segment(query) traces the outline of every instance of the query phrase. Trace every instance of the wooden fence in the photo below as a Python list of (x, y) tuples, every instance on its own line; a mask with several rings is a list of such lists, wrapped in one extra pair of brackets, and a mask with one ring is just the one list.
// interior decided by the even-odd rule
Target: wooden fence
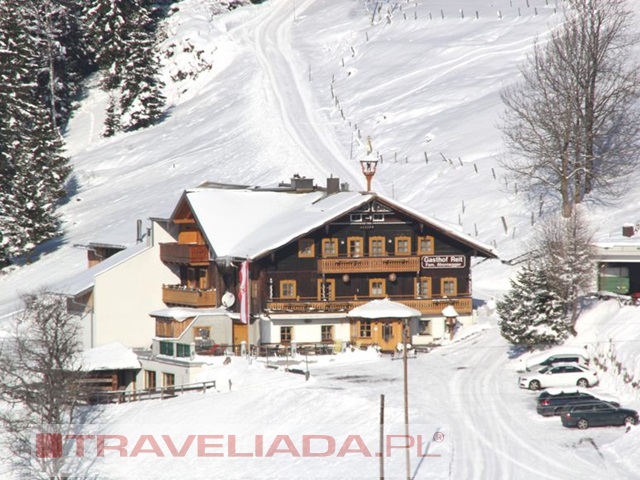
[(167, 386), (149, 389), (126, 391), (102, 391), (86, 392), (83, 396), (83, 401), (90, 404), (126, 403), (136, 401), (173, 398), (180, 394), (191, 391), (202, 391), (204, 394), (208, 389), (216, 387), (216, 382), (215, 381), (200, 382), (192, 384), (187, 384), (172, 386)]

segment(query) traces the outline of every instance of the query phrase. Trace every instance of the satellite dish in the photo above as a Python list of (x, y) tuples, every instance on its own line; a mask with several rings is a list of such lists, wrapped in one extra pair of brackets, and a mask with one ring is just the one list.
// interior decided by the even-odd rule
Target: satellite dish
[(232, 293), (227, 291), (221, 298), (221, 302), (224, 307), (228, 308), (232, 307), (235, 302), (235, 295)]

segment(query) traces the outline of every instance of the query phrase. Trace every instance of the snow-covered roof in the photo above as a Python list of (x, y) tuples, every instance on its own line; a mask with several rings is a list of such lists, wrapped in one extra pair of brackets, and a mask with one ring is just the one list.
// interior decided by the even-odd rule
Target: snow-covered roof
[(112, 370), (135, 369), (142, 368), (135, 353), (130, 349), (118, 342), (112, 342), (112, 343), (86, 350), (82, 353), (81, 364), (81, 371)]
[(433, 219), (383, 196), (368, 192), (358, 192), (342, 191), (330, 194), (322, 191), (302, 192), (264, 190), (256, 189), (197, 188), (185, 192), (185, 197), (200, 227), (216, 257), (224, 257), (256, 259), (283, 245), (304, 235), (376, 198), (432, 227), (489, 257), (498, 257), (493, 248), (477, 241), (444, 223)]
[(452, 305), (449, 305), (442, 310), (442, 315), (446, 317), (458, 317), (459, 315), (458, 313)]
[(401, 303), (386, 298), (384, 299), (379, 299), (368, 302), (365, 304), (350, 310), (347, 314), (348, 317), (355, 317), (371, 319), (390, 318), (401, 318), (420, 317), (422, 313)]
[(204, 234), (217, 257), (231, 257), (255, 259), (288, 242), (338, 217), (370, 200), (374, 196), (357, 192), (338, 192), (331, 195), (318, 191), (303, 193), (298, 192), (264, 191), (251, 189), (235, 190), (211, 188), (187, 190), (186, 198)]
[(76, 296), (84, 293), (93, 287), (95, 283), (95, 277), (111, 269), (144, 251), (150, 247), (144, 242), (138, 243), (131, 247), (121, 251), (111, 256), (98, 264), (63, 282), (55, 289), (59, 293), (69, 294)]
[(174, 319), (181, 322), (187, 319), (204, 315), (229, 315), (229, 312), (223, 308), (200, 308), (178, 307), (173, 307), (156, 310), (151, 312), (148, 314), (153, 317), (168, 318)]
[(394, 208), (404, 212), (420, 220), (429, 225), (433, 228), (451, 237), (455, 238), (461, 242), (483, 253), (488, 257), (497, 258), (499, 253), (492, 247), (476, 240), (462, 232), (454, 226), (427, 216), (414, 209), (380, 194), (376, 194), (376, 197)]
[(615, 240), (611, 240), (604, 242), (599, 242), (594, 244), (595, 248), (595, 255), (598, 260), (611, 262), (615, 261), (620, 262), (636, 263), (640, 262), (640, 238), (636, 237), (631, 237), (629, 238), (622, 238)]

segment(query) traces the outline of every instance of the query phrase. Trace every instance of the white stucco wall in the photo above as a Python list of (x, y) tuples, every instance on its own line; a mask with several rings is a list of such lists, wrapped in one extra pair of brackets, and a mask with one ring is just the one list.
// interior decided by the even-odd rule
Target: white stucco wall
[(313, 319), (311, 323), (307, 323), (303, 320), (288, 320), (284, 319), (270, 320), (266, 318), (261, 318), (261, 343), (281, 343), (280, 327), (285, 326), (289, 326), (293, 327), (293, 337), (292, 341), (296, 343), (318, 343), (322, 341), (321, 328), (324, 324), (333, 326), (333, 340), (341, 341), (345, 342), (350, 340), (350, 327), (348, 319)]
[(202, 370), (202, 364), (195, 362), (190, 362), (188, 359), (183, 362), (177, 362), (173, 360), (164, 360), (160, 356), (153, 359), (140, 359), (142, 369), (138, 375), (136, 383), (139, 390), (146, 389), (145, 380), (145, 371), (156, 371), (156, 387), (160, 388), (165, 386), (163, 376), (164, 373), (173, 374), (176, 386), (196, 383), (196, 379), (198, 375)]
[(175, 241), (160, 225), (154, 224), (154, 244), (145, 250), (108, 270), (96, 275), (94, 289), (93, 347), (100, 346), (113, 341), (118, 341), (131, 348), (149, 348), (155, 332), (155, 322), (148, 312), (166, 307), (162, 300), (162, 285), (179, 283), (179, 278), (161, 261), (159, 243)]

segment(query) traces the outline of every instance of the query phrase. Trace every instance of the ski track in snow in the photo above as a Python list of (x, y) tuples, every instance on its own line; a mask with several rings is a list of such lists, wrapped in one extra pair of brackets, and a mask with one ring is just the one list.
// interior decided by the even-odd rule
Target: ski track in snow
[[(328, 120), (317, 118), (310, 91), (301, 85), (301, 81), (292, 69), (290, 39), (292, 20), (292, 12), (287, 2), (273, 2), (272, 11), (238, 27), (246, 31), (255, 30), (253, 37), (255, 51), (268, 83), (264, 88), (269, 88), (276, 101), (277, 113), (285, 129), (305, 155), (305, 160), (315, 166), (317, 170), (330, 172), (353, 185), (361, 185), (363, 181), (362, 176), (358, 169), (342, 160), (347, 156), (336, 143), (334, 136), (322, 126)], [(308, 6), (309, 2), (297, 7), (298, 15)]]

